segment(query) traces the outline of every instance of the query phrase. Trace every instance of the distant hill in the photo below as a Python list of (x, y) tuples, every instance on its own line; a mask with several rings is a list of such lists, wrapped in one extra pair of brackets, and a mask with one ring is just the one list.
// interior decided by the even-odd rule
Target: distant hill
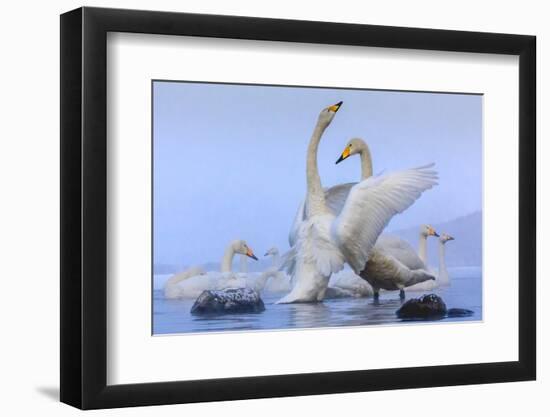
[[(479, 211), (442, 223), (431, 224), (438, 233), (448, 233), (457, 240), (452, 241), (447, 244), (446, 257), (447, 266), (482, 266), (482, 213)], [(393, 232), (388, 232), (388, 234), (399, 236), (407, 241), (416, 249), (418, 245), (420, 224), (419, 226)], [(438, 246), (437, 238), (428, 238), (428, 256), (429, 264), (433, 266), (438, 266)]]

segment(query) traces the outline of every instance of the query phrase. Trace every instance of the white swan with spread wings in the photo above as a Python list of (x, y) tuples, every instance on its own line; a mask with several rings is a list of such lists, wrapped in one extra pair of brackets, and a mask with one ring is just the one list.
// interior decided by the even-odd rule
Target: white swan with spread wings
[(361, 273), (365, 268), (377, 239), (392, 217), (408, 208), (423, 192), (436, 184), (437, 176), (430, 166), (415, 168), (367, 178), (351, 188), (340, 213), (336, 215), (328, 205), (319, 175), (317, 163), (317, 154), (321, 136), (332, 121), (342, 102), (321, 110), (308, 147), (306, 163), (307, 195), (304, 204), (306, 219), (299, 223), (295, 235), (295, 243), (285, 258), (285, 264), (290, 266), (295, 279), (294, 288), (278, 303), (307, 302), (323, 300), (331, 274), (342, 270), (344, 262), (348, 263), (357, 275)]
[[(426, 252), (426, 240), (429, 235), (438, 235), (431, 226), (426, 225), (421, 229), (420, 250), (424, 257), (417, 254), (407, 242), (398, 237), (387, 235), (381, 235), (377, 240), (365, 271), (361, 274), (361, 278), (367, 281), (373, 288), (375, 299), (379, 296), (379, 289), (400, 290), (400, 297), (404, 298), (404, 288), (431, 283), (436, 278), (428, 269), (425, 262)], [(359, 155), (361, 164), (361, 179), (363, 180), (372, 176), (373, 168), (371, 152), (367, 144), (361, 138), (353, 138), (346, 145), (336, 164), (341, 162), (354, 155)], [(332, 199), (342, 198), (342, 193), (332, 194)], [(343, 184), (340, 188), (347, 187), (354, 184)], [(331, 194), (331, 188), (327, 192)]]

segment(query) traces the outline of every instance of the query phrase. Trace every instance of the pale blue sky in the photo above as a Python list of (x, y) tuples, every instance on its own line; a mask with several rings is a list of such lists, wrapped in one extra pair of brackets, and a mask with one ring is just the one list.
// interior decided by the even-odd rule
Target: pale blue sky
[(220, 260), (228, 240), (244, 238), (259, 256), (274, 245), (286, 251), (288, 231), (297, 208), (305, 193), (305, 151), (319, 112), (326, 106), (343, 100), (343, 105), (324, 135), (320, 146), (318, 160), (323, 186), (358, 180), (360, 175), (359, 158), (351, 158), (338, 165), (334, 164), (350, 137), (362, 137), (371, 147), (375, 172), (397, 170), (435, 162), (440, 176), (440, 184), (423, 195), (409, 210), (393, 219), (387, 230), (396, 230), (424, 223), (437, 223), (455, 218), (481, 209), (482, 97), (478, 95), (439, 94), (402, 92), (167, 82), (154, 82), (154, 262), (187, 265)]

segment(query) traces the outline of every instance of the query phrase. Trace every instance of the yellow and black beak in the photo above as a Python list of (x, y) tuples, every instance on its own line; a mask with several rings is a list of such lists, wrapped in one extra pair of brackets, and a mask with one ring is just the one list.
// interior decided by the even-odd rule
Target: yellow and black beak
[(336, 164), (337, 164), (348, 158), (350, 155), (350, 148), (348, 147), (346, 147), (339, 158), (335, 163)]
[(246, 255), (251, 258), (255, 260), (259, 260), (258, 259), (254, 254), (250, 248), (248, 248), (247, 251)]
[(328, 107), (328, 110), (333, 112), (336, 113), (339, 109), (343, 103), (343, 101), (341, 101), (333, 105)]

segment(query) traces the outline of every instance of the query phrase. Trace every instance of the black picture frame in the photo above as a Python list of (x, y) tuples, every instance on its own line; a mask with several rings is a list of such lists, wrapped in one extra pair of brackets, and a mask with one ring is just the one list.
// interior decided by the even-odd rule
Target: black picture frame
[[(303, 21), (163, 12), (94, 8), (83, 7), (61, 15), (61, 354), (61, 401), (79, 408), (88, 409), (336, 393), (532, 380), (536, 377), (536, 40), (533, 36)], [(519, 361), (506, 362), (300, 374), (121, 385), (107, 385), (107, 304), (106, 266), (107, 222), (107, 180), (106, 41), (108, 32), (121, 32), (329, 44), (515, 55), (519, 56), (519, 294)]]

